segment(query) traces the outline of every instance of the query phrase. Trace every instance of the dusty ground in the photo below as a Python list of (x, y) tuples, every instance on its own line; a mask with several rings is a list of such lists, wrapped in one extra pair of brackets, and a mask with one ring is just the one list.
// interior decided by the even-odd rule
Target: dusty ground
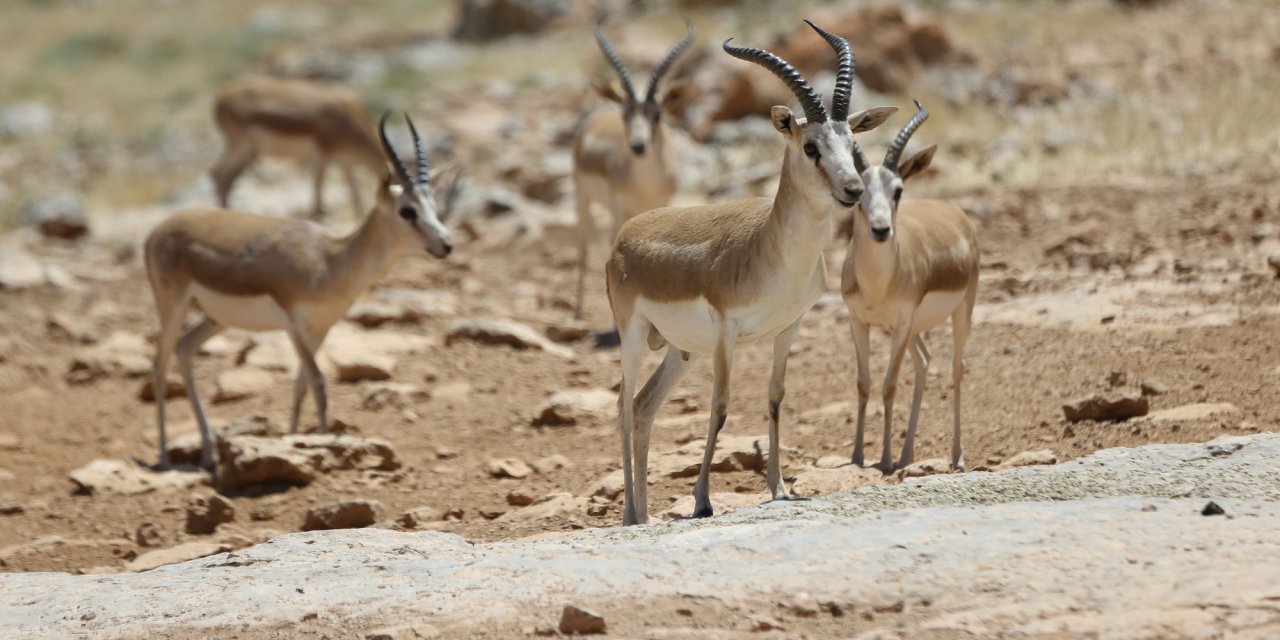
[[(1053, 4), (1044, 22), (1016, 6), (938, 14), (984, 64), (1037, 77), (1073, 77), (1071, 87), (1102, 87), (1046, 105), (939, 104), (938, 116), (917, 134), (917, 143), (940, 141), (939, 170), (908, 187), (908, 193), (954, 198), (974, 217), (983, 245), (983, 274), (964, 390), (964, 443), (970, 467), (993, 466), (1019, 452), (1048, 448), (1064, 460), (1109, 447), (1210, 440), (1218, 435), (1280, 430), (1279, 284), (1267, 258), (1280, 253), (1280, 132), (1265, 114), (1274, 77), (1276, 8), (1255, 2), (1227, 12), (1214, 2), (1176, 2), (1136, 15), (1088, 2)], [(107, 376), (82, 385), (68, 382), (70, 363), (84, 346), (48, 327), (54, 313), (83, 320), (98, 341), (118, 330), (153, 336), (156, 322), (135, 247), (143, 231), (174, 205), (113, 207), (114, 194), (90, 200), (93, 235), (81, 243), (35, 240), (24, 230), (7, 239), (68, 272), (74, 284), (0, 292), (0, 505), (18, 505), (0, 516), (0, 568), (6, 571), (116, 571), (142, 551), (134, 535), (144, 523), (159, 529), (161, 547), (205, 539), (240, 547), (299, 529), (308, 508), (352, 498), (376, 499), (386, 507), (387, 521), (412, 508), (461, 509), (461, 518), (432, 524), (433, 529), (485, 541), (619, 523), (618, 502), (594, 516), (575, 508), (538, 521), (498, 516), (520, 510), (508, 503), (508, 493), (589, 495), (598, 479), (619, 467), (612, 409), (570, 427), (533, 427), (531, 422), (554, 390), (613, 387), (618, 377), (617, 352), (593, 350), (590, 338), (571, 343), (572, 357), (460, 342), (445, 347), (443, 337), (454, 320), (478, 316), (512, 318), (538, 329), (569, 325), (573, 270), (568, 199), (539, 207), (541, 234), (508, 239), (509, 219), (479, 220), (448, 261), (406, 258), (379, 287), (448, 291), (458, 298), (455, 313), (382, 329), (427, 336), (434, 344), (425, 354), (399, 358), (392, 381), (419, 385), (430, 395), (406, 408), (365, 409), (360, 386), (330, 382), (330, 413), (363, 434), (392, 442), (404, 465), (398, 472), (328, 474), (307, 487), (230, 493), (239, 516), (210, 536), (193, 536), (182, 531), (188, 491), (123, 497), (73, 495), (68, 473), (98, 457), (156, 461), (154, 407), (136, 399), (142, 379)], [(793, 478), (827, 455), (847, 456), (852, 448), (853, 353), (843, 304), (832, 296), (807, 315), (789, 367), (783, 415), (784, 473)], [(1235, 409), (1193, 420), (1066, 423), (1061, 404), (1086, 394), (1107, 393), (1114, 373), (1124, 374), (1126, 387), (1150, 386), (1153, 411), (1195, 403), (1230, 403)], [(950, 446), (950, 337), (944, 328), (928, 338), (936, 359), (925, 396), (916, 459), (946, 456)], [(728, 435), (763, 435), (769, 347), (755, 344), (737, 349)], [(702, 366), (676, 392), (660, 415), (652, 449), (668, 452), (704, 434), (711, 372)], [(207, 406), (215, 423), (261, 413), (286, 423), (291, 377), (276, 371), (270, 389), (244, 400)], [(245, 194), (278, 194), (294, 209), (306, 204), (306, 176), (270, 166), (243, 187)], [(176, 202), (208, 199), (199, 175), (215, 145), (203, 129), (190, 157), (158, 173), (186, 172)], [(561, 454), (572, 466), (519, 480), (493, 478), (486, 469), (490, 459), (512, 457), (532, 461)], [(233, 366), (245, 334), (228, 333), (231, 350), (199, 357), (198, 376), (207, 402), (217, 372)], [(693, 478), (661, 479), (649, 490), (653, 514), (691, 493)], [(713, 491), (758, 494), (765, 484), (759, 473), (715, 473)], [(601, 280), (590, 284), (586, 326), (599, 330), (611, 325)], [(456, 154), (475, 158), (477, 182), (497, 181), (493, 151), (463, 146)], [(455, 94), (416, 96), (425, 111), (450, 114)], [(894, 456), (905, 426), (911, 376), (902, 376)], [(868, 457), (879, 455), (878, 398), (873, 394)], [(830, 289), (837, 290), (842, 241), (828, 250)], [(873, 338), (876, 389), (885, 367), (885, 339)], [(172, 399), (170, 421), (190, 428), (187, 401)], [(777, 143), (765, 142), (740, 153), (772, 159)], [(510, 104), (542, 97), (535, 88), (518, 86)], [(728, 28), (703, 15), (702, 32), (718, 34)], [(696, 184), (680, 194), (683, 202), (707, 199)], [(926, 96), (944, 93), (926, 79), (912, 86)], [(94, 193), (121, 170), (93, 176)], [(0, 163), (14, 181), (24, 164)], [(552, 144), (553, 132), (521, 144)], [(38, 168), (46, 161), (38, 148), (29, 156)], [(36, 188), (24, 181), (10, 195)]]

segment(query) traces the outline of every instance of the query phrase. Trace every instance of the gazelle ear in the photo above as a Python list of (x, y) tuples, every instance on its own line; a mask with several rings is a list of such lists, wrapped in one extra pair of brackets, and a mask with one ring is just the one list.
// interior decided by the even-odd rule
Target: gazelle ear
[(781, 132), (788, 135), (794, 132), (798, 125), (791, 110), (785, 106), (773, 106), (771, 109), (771, 120), (776, 129)]
[(908, 178), (921, 172), (930, 166), (933, 157), (937, 149), (937, 145), (934, 144), (916, 153), (904, 161), (900, 163), (898, 172), (900, 179), (905, 182)]
[(597, 94), (606, 99), (621, 104), (625, 104), (627, 100), (625, 92), (622, 87), (620, 81), (615, 79), (607, 81), (600, 80), (593, 83), (593, 87)]
[(882, 124), (899, 109), (895, 106), (881, 106), (866, 109), (850, 115), (847, 120), (848, 125), (853, 133), (858, 133), (873, 130)]
[(663, 107), (669, 107), (680, 100), (684, 95), (687, 88), (687, 83), (680, 81), (674, 81), (669, 83), (663, 94), (660, 102)]

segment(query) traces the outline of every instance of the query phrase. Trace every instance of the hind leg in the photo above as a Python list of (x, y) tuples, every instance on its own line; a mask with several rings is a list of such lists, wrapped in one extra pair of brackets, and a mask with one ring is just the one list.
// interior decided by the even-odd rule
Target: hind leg
[(587, 269), (590, 236), (593, 226), (590, 211), (591, 200), (583, 190), (583, 186), (580, 184), (575, 187), (575, 197), (578, 232), (577, 259), (577, 278), (574, 311), (574, 318), (580, 320), (583, 316), (583, 312), (585, 289), (585, 280)]
[(921, 337), (918, 335), (913, 337), (908, 348), (912, 358), (915, 375), (912, 402), (904, 445), (897, 467), (902, 468), (912, 463), (914, 458), (914, 443), (919, 416), (919, 412), (923, 397), (930, 357), (928, 350)]
[(256, 160), (258, 153), (253, 144), (247, 141), (232, 143), (228, 140), (228, 145), (211, 170), (211, 175), (219, 205), (224, 208), (229, 206), (229, 195), (234, 184), (247, 168)]
[(799, 318), (774, 339), (773, 362), (768, 393), (769, 401), (769, 449), (766, 478), (766, 483), (773, 500), (786, 500), (790, 498), (780, 470), (780, 438), (779, 427), (780, 409), (785, 393), (785, 376), (787, 360), (791, 346), (797, 336), (800, 322)]
[(201, 434), (202, 443), (201, 466), (211, 471), (214, 467), (214, 439), (205, 414), (195, 383), (193, 371), (193, 356), (204, 342), (222, 331), (222, 327), (209, 318), (205, 318), (185, 332), (177, 344), (176, 353), (190, 400)]
[(623, 464), (624, 486), (624, 503), (623, 526), (644, 523), (647, 519), (647, 504), (637, 503), (637, 494), (635, 486), (635, 467), (632, 452), (632, 440), (635, 423), (635, 404), (634, 387), (638, 376), (650, 323), (637, 313), (627, 322), (626, 327), (621, 330), (621, 341), (622, 379), (618, 402)]
[(963, 471), (965, 467), (961, 437), (961, 390), (965, 369), (963, 354), (971, 328), (972, 312), (976, 296), (976, 286), (971, 286), (964, 303), (952, 315), (954, 347), (953, 358), (953, 439), (951, 455), (951, 465), (954, 470)]
[(652, 425), (656, 412), (672, 389), (684, 379), (698, 360), (698, 356), (669, 345), (664, 359), (642, 388), (635, 400), (635, 411), (633, 439), (634, 453), (634, 489), (637, 524), (647, 523), (647, 459)]
[(153, 363), (152, 386), (156, 407), (159, 436), (159, 467), (168, 469), (171, 465), (167, 445), (166, 422), (167, 380), (168, 361), (178, 339), (189, 301), (185, 295), (173, 300), (157, 292), (157, 304), (160, 320), (160, 333), (157, 339), (155, 357)]

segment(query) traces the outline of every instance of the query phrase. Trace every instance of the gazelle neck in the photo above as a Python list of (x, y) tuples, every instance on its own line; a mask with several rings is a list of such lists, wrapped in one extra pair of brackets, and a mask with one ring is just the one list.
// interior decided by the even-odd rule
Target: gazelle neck
[(793, 266), (811, 268), (814, 259), (821, 260), (822, 251), (832, 234), (832, 198), (826, 193), (815, 194), (801, 187), (796, 182), (789, 156), (784, 156), (782, 171), (773, 206), (762, 241), (771, 244), (777, 255), (782, 256), (785, 263), (795, 262)]
[(405, 253), (404, 243), (398, 242), (392, 230), (387, 228), (375, 209), (370, 212), (363, 223), (349, 234), (335, 239), (326, 257), (328, 262), (330, 280), (335, 289), (348, 293), (352, 299), (386, 274), (398, 258)]
[(852, 254), (853, 274), (859, 289), (869, 300), (876, 301), (884, 299), (887, 295), (898, 270), (899, 262), (899, 234), (901, 230), (896, 225), (892, 236), (886, 242), (878, 242), (870, 238), (870, 229), (859, 204), (854, 214), (853, 232), (849, 250)]

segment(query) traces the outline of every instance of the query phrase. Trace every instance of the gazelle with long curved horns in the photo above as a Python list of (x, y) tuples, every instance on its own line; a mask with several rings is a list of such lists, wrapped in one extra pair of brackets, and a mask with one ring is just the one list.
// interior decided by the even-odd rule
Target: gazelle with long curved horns
[(600, 48), (618, 76), (615, 81), (596, 84), (595, 89), (603, 97), (618, 104), (622, 109), (599, 109), (588, 116), (578, 130), (573, 148), (575, 197), (579, 233), (575, 317), (582, 318), (585, 278), (592, 221), (591, 206), (597, 203), (609, 208), (612, 216), (611, 241), (624, 222), (639, 213), (667, 205), (677, 189), (678, 159), (671, 131), (664, 118), (664, 109), (681, 95), (684, 85), (677, 83), (662, 86), (662, 80), (695, 39), (692, 24), (688, 24), (686, 36), (672, 47), (653, 72), (643, 99), (639, 99), (628, 71), (604, 34), (603, 19), (597, 24), (595, 35)]
[[(765, 67), (785, 82), (800, 102), (805, 118), (796, 117), (787, 106), (772, 107), (772, 122), (785, 141), (780, 181), (775, 198), (754, 198), (698, 207), (657, 209), (632, 218), (618, 233), (606, 271), (609, 299), (621, 339), (622, 382), (619, 400), (625, 497), (624, 524), (642, 523), (647, 521), (647, 460), (650, 431), (656, 410), (702, 354), (712, 356), (714, 364), (712, 407), (704, 455), (694, 492), (696, 517), (710, 517), (709, 470), (718, 434), (728, 415), (730, 373), (736, 343), (772, 339), (773, 365), (769, 388), (769, 452), (766, 482), (774, 500), (790, 497), (781, 477), (778, 424), (787, 358), (802, 316), (825, 291), (824, 248), (831, 236), (834, 208), (855, 206), (864, 188), (852, 160), (853, 134), (875, 128), (897, 109), (889, 106), (848, 114), (854, 59), (846, 41), (809, 24), (830, 43), (838, 58), (837, 86), (830, 115), (803, 76), (784, 60), (764, 50), (722, 45), (727, 54)], [(636, 397), (635, 388), (645, 344), (654, 349), (668, 345), (664, 360)]]
[(881, 165), (869, 166), (860, 149), (855, 147), (854, 158), (866, 188), (861, 199), (861, 215), (855, 214), (852, 238), (842, 271), (842, 295), (848, 308), (858, 364), (858, 417), (852, 462), (863, 465), (863, 438), (870, 382), (869, 359), (869, 327), (878, 325), (891, 333), (890, 360), (883, 387), (884, 417), (883, 451), (877, 466), (887, 473), (895, 468), (891, 460), (892, 416), (898, 373), (905, 354), (909, 349), (916, 373), (907, 432), (898, 467), (909, 465), (914, 457), (914, 441), (930, 355), (920, 336), (951, 317), (953, 338), (953, 433), (951, 464), (957, 470), (964, 469), (960, 421), (961, 387), (964, 371), (963, 357), (977, 294), (980, 251), (975, 226), (960, 208), (948, 202), (933, 200), (901, 200), (904, 182), (929, 167), (937, 146), (931, 146), (900, 162), (901, 154), (915, 130), (928, 118), (928, 111), (916, 100), (917, 112), (892, 142)]
[[(297, 432), (301, 406), (309, 386), (314, 396), (321, 432), (328, 431), (327, 404), (324, 379), (314, 357), (331, 326), (341, 318), (355, 299), (388, 271), (400, 256), (423, 249), (437, 258), (447, 257), (453, 249), (451, 235), (438, 216), (429, 181), (429, 170), (420, 138), (406, 115), (416, 151), (416, 176), (409, 173), (385, 135), (386, 115), (378, 128), (384, 155), (384, 174), (373, 207), (360, 227), (349, 235), (338, 237), (316, 223), (205, 207), (183, 210), (171, 216), (150, 233), (145, 244), (145, 261), (161, 324), (153, 370), (153, 388), (163, 388), (169, 357), (175, 349), (202, 438), (202, 466), (213, 466), (213, 440), (193, 378), (192, 357), (205, 341), (230, 326), (252, 331), (287, 330), (300, 361), (293, 393), (290, 432)], [(164, 400), (157, 400), (161, 466), (168, 466)], [(205, 317), (178, 337), (190, 304), (197, 304)]]

